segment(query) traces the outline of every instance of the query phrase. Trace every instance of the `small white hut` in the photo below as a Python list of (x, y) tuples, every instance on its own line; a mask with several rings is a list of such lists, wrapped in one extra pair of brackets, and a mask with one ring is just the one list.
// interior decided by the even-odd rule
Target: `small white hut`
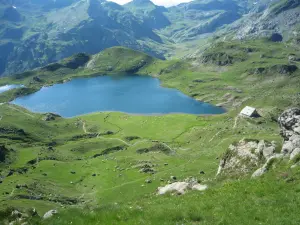
[(239, 115), (242, 116), (247, 117), (251, 117), (251, 118), (255, 117), (259, 117), (260, 116), (255, 108), (248, 106), (246, 106), (240, 113)]

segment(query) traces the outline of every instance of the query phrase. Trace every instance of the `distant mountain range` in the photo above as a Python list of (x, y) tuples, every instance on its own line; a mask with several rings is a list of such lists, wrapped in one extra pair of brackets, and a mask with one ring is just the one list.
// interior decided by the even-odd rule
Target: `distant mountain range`
[(147, 53), (153, 56), (163, 59), (174, 45), (209, 37), (214, 34), (223, 37), (237, 39), (264, 37), (270, 37), (275, 33), (281, 35), (283, 40), (297, 39), (299, 32), (300, 4), (299, 0), (265, 0), (261, 1), (245, 0), (198, 0), (168, 8), (157, 6), (148, 0), (135, 0), (125, 5), (121, 6), (115, 3), (101, 0), (3, 0), (0, 4), (0, 74), (5, 75), (12, 74), (42, 66), (69, 56), (75, 53), (82, 52), (93, 54), (111, 46), (124, 46)]

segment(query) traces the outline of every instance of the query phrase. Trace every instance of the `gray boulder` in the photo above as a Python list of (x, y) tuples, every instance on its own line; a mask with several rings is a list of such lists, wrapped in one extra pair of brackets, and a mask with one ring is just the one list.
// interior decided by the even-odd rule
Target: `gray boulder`
[(296, 157), (300, 155), (300, 148), (295, 148), (290, 155), (290, 160), (294, 160)]
[(282, 153), (284, 154), (288, 154), (292, 153), (292, 152), (294, 148), (294, 146), (292, 142), (290, 141), (286, 141), (283, 145), (282, 149)]
[(266, 173), (278, 159), (282, 159), (283, 158), (283, 154), (275, 154), (275, 153), (269, 158), (268, 159), (262, 167), (258, 169), (253, 173), (251, 177), (254, 178), (259, 177)]
[(252, 177), (253, 178), (259, 177), (266, 173), (267, 172), (267, 168), (263, 167), (262, 167), (258, 169), (252, 174), (251, 178)]
[(185, 194), (186, 192), (186, 191), (190, 190), (205, 191), (208, 187), (207, 185), (198, 183), (198, 181), (196, 178), (190, 177), (182, 181), (174, 182), (165, 186), (162, 187), (158, 187), (158, 195), (162, 195), (168, 193), (175, 193), (179, 195)]
[(46, 212), (43, 217), (43, 219), (47, 219), (52, 217), (53, 216), (59, 212), (56, 210), (51, 210), (47, 212)]

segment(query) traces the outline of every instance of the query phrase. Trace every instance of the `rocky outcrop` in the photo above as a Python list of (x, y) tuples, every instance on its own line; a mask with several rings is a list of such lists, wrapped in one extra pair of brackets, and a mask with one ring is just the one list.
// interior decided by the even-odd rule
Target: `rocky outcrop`
[(233, 55), (229, 55), (228, 53), (224, 52), (215, 52), (211, 53), (207, 53), (203, 54), (202, 59), (202, 63), (208, 64), (206, 63), (213, 64), (220, 66), (224, 66), (231, 65), (235, 62), (240, 62), (245, 60), (244, 58), (240, 58), (236, 57)]
[(143, 163), (138, 163), (138, 164), (132, 167), (132, 168), (136, 168), (139, 169), (139, 172), (144, 173), (154, 174), (156, 172), (154, 168), (154, 165), (150, 162), (141, 162)]
[(218, 170), (217, 175), (223, 174), (232, 175), (237, 175), (246, 174), (252, 172), (254, 169), (264, 165), (267, 161), (275, 155), (276, 146), (275, 141), (271, 143), (263, 140), (251, 140), (243, 139), (237, 143), (230, 145), (228, 149), (223, 156), (220, 162)]
[(18, 211), (20, 210), (13, 209), (8, 217), (9, 225), (15, 225), (20, 224), (24, 225), (28, 224), (28, 220), (29, 220), (34, 217), (39, 217), (39, 216), (35, 208), (30, 208), (32, 209), (27, 210), (26, 214), (25, 212)]
[(252, 175), (253, 178), (258, 177), (264, 174), (278, 161), (282, 159), (287, 160), (296, 165), (300, 163), (300, 108), (292, 108), (283, 112), (278, 119), (281, 130), (281, 136), (285, 139), (280, 153), (276, 153), (276, 146), (274, 142), (269, 143), (269, 142), (262, 140), (261, 141), (255, 140), (246, 140), (244, 139), (235, 144), (230, 145), (228, 149), (223, 156), (220, 162), (217, 175), (223, 174), (230, 175), (240, 175), (249, 173), (256, 169)]
[(300, 62), (300, 57), (299, 57), (294, 54), (290, 54), (288, 57), (289, 62)]
[(298, 69), (299, 68), (295, 65), (290, 65), (286, 64), (288, 65), (276, 65), (268, 67), (262, 67), (254, 68), (250, 70), (249, 71), (250, 74), (260, 75), (265, 74), (275, 74), (273, 73), (284, 75), (290, 75), (297, 71)]
[(285, 158), (295, 165), (291, 166), (293, 167), (299, 163), (300, 157), (300, 108), (293, 108), (287, 110), (282, 113), (278, 119), (279, 124), (281, 129), (281, 135), (284, 139), (284, 143), (282, 147), (281, 153), (279, 154), (272, 155), (262, 167), (258, 169), (253, 173), (252, 177), (258, 177), (264, 174), (276, 160), (281, 158)]
[(46, 113), (44, 117), (43, 118), (44, 121), (52, 121), (56, 119), (56, 118), (60, 118), (62, 116), (52, 113)]
[(266, 173), (272, 166), (273, 164), (277, 162), (277, 160), (279, 160), (283, 158), (283, 155), (281, 154), (273, 154), (265, 163), (264, 165), (256, 170), (255, 171), (252, 175), (251, 177), (254, 178), (259, 177)]

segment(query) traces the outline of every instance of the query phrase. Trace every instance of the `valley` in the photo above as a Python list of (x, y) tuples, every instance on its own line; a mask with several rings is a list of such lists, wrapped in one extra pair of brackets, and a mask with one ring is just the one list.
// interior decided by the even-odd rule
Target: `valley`
[[(233, 0), (198, 0), (167, 8), (153, 4), (150, 0), (136, 0), (122, 6), (115, 3), (101, 0), (76, 0), (44, 1), (14, 0), (13, 4), (6, 0), (0, 6), (0, 75), (10, 75), (26, 71), (58, 61), (80, 52), (84, 52), (88, 54), (95, 54), (105, 49), (116, 46), (121, 46), (140, 51), (157, 58), (164, 59), (178, 58), (204, 51), (203, 42), (207, 47), (211, 43), (207, 40), (222, 36), (226, 40), (239, 40), (271, 37), (273, 33), (278, 33), (286, 40), (294, 39), (298, 40), (299, 29), (298, 3), (287, 5), (286, 1), (281, 0), (266, 0), (257, 2), (250, 0), (237, 1)], [(268, 6), (279, 3), (273, 10), (269, 10)]]
[[(220, 158), (229, 145), (244, 138), (259, 140), (276, 141), (280, 147), (282, 142), (276, 117), (286, 108), (299, 105), (298, 89), (299, 81), (299, 70), (292, 72), (287, 70), (276, 72), (278, 67), (288, 61), (288, 55), (297, 55), (298, 51), (293, 47), (289, 48), (283, 43), (275, 43), (265, 40), (258, 40), (244, 43), (221, 43), (208, 50), (202, 59), (163, 61), (129, 49), (117, 47), (105, 50), (94, 56), (84, 57), (88, 61), (82, 61), (82, 57), (75, 56), (37, 70), (1, 79), (2, 84), (22, 84), (26, 87), (10, 90), (1, 94), (1, 102), (10, 101), (18, 96), (37, 91), (42, 87), (78, 77), (87, 77), (99, 74), (121, 74), (126, 77), (126, 72), (144, 75), (148, 74), (160, 79), (163, 86), (179, 89), (184, 93), (197, 99), (226, 107), (228, 112), (222, 115), (204, 116), (176, 114), (151, 116), (133, 115), (115, 112), (102, 112), (84, 115), (68, 119), (47, 114), (37, 114), (7, 102), (1, 105), (1, 139), (6, 148), (10, 150), (2, 170), (1, 197), (2, 208), (13, 207), (24, 210), (34, 207), (41, 216), (50, 209), (57, 209), (60, 215), (52, 220), (40, 221), (39, 217), (32, 217), (29, 221), (34, 224), (68, 224), (70, 220), (75, 224), (115, 223), (122, 224), (156, 224), (159, 220), (164, 224), (172, 224), (176, 221), (215, 223), (253, 224), (257, 220), (263, 223), (270, 223), (270, 217), (266, 217), (265, 213), (272, 213), (275, 207), (279, 210), (297, 205), (298, 197), (293, 190), (297, 190), (298, 168), (290, 170), (287, 162), (283, 161), (279, 166), (264, 177), (254, 181), (242, 175), (238, 178), (216, 177)], [(210, 188), (202, 194), (193, 190), (182, 196), (159, 196), (155, 194), (157, 187), (167, 184), (172, 176), (181, 181), (192, 176)], [(260, 214), (259, 196), (263, 195), (266, 201), (272, 201), (275, 193), (278, 202), (283, 190), (289, 191), (292, 203), (282, 196), (283, 208), (274, 202), (264, 206), (264, 215)], [(257, 108), (262, 117), (257, 119), (248, 119), (237, 116), (246, 104)], [(228, 212), (221, 210), (225, 203), (228, 210), (236, 206), (238, 199), (242, 197), (247, 189), (250, 200), (234, 212), (235, 218), (224, 216)], [(287, 184), (283, 178), (278, 180), (273, 177), (286, 171), (295, 181)], [(229, 57), (215, 59), (215, 52), (225, 52)], [(282, 223), (282, 217), (273, 216), (271, 224)], [(260, 74), (253, 69), (256, 65), (266, 69)], [(206, 210), (214, 205), (219, 205), (220, 209)], [(261, 62), (261, 55), (265, 55), (264, 63)], [(276, 58), (271, 57), (269, 53), (276, 54)], [(244, 52), (251, 46), (252, 51)], [(120, 60), (126, 58), (126, 63)]]

